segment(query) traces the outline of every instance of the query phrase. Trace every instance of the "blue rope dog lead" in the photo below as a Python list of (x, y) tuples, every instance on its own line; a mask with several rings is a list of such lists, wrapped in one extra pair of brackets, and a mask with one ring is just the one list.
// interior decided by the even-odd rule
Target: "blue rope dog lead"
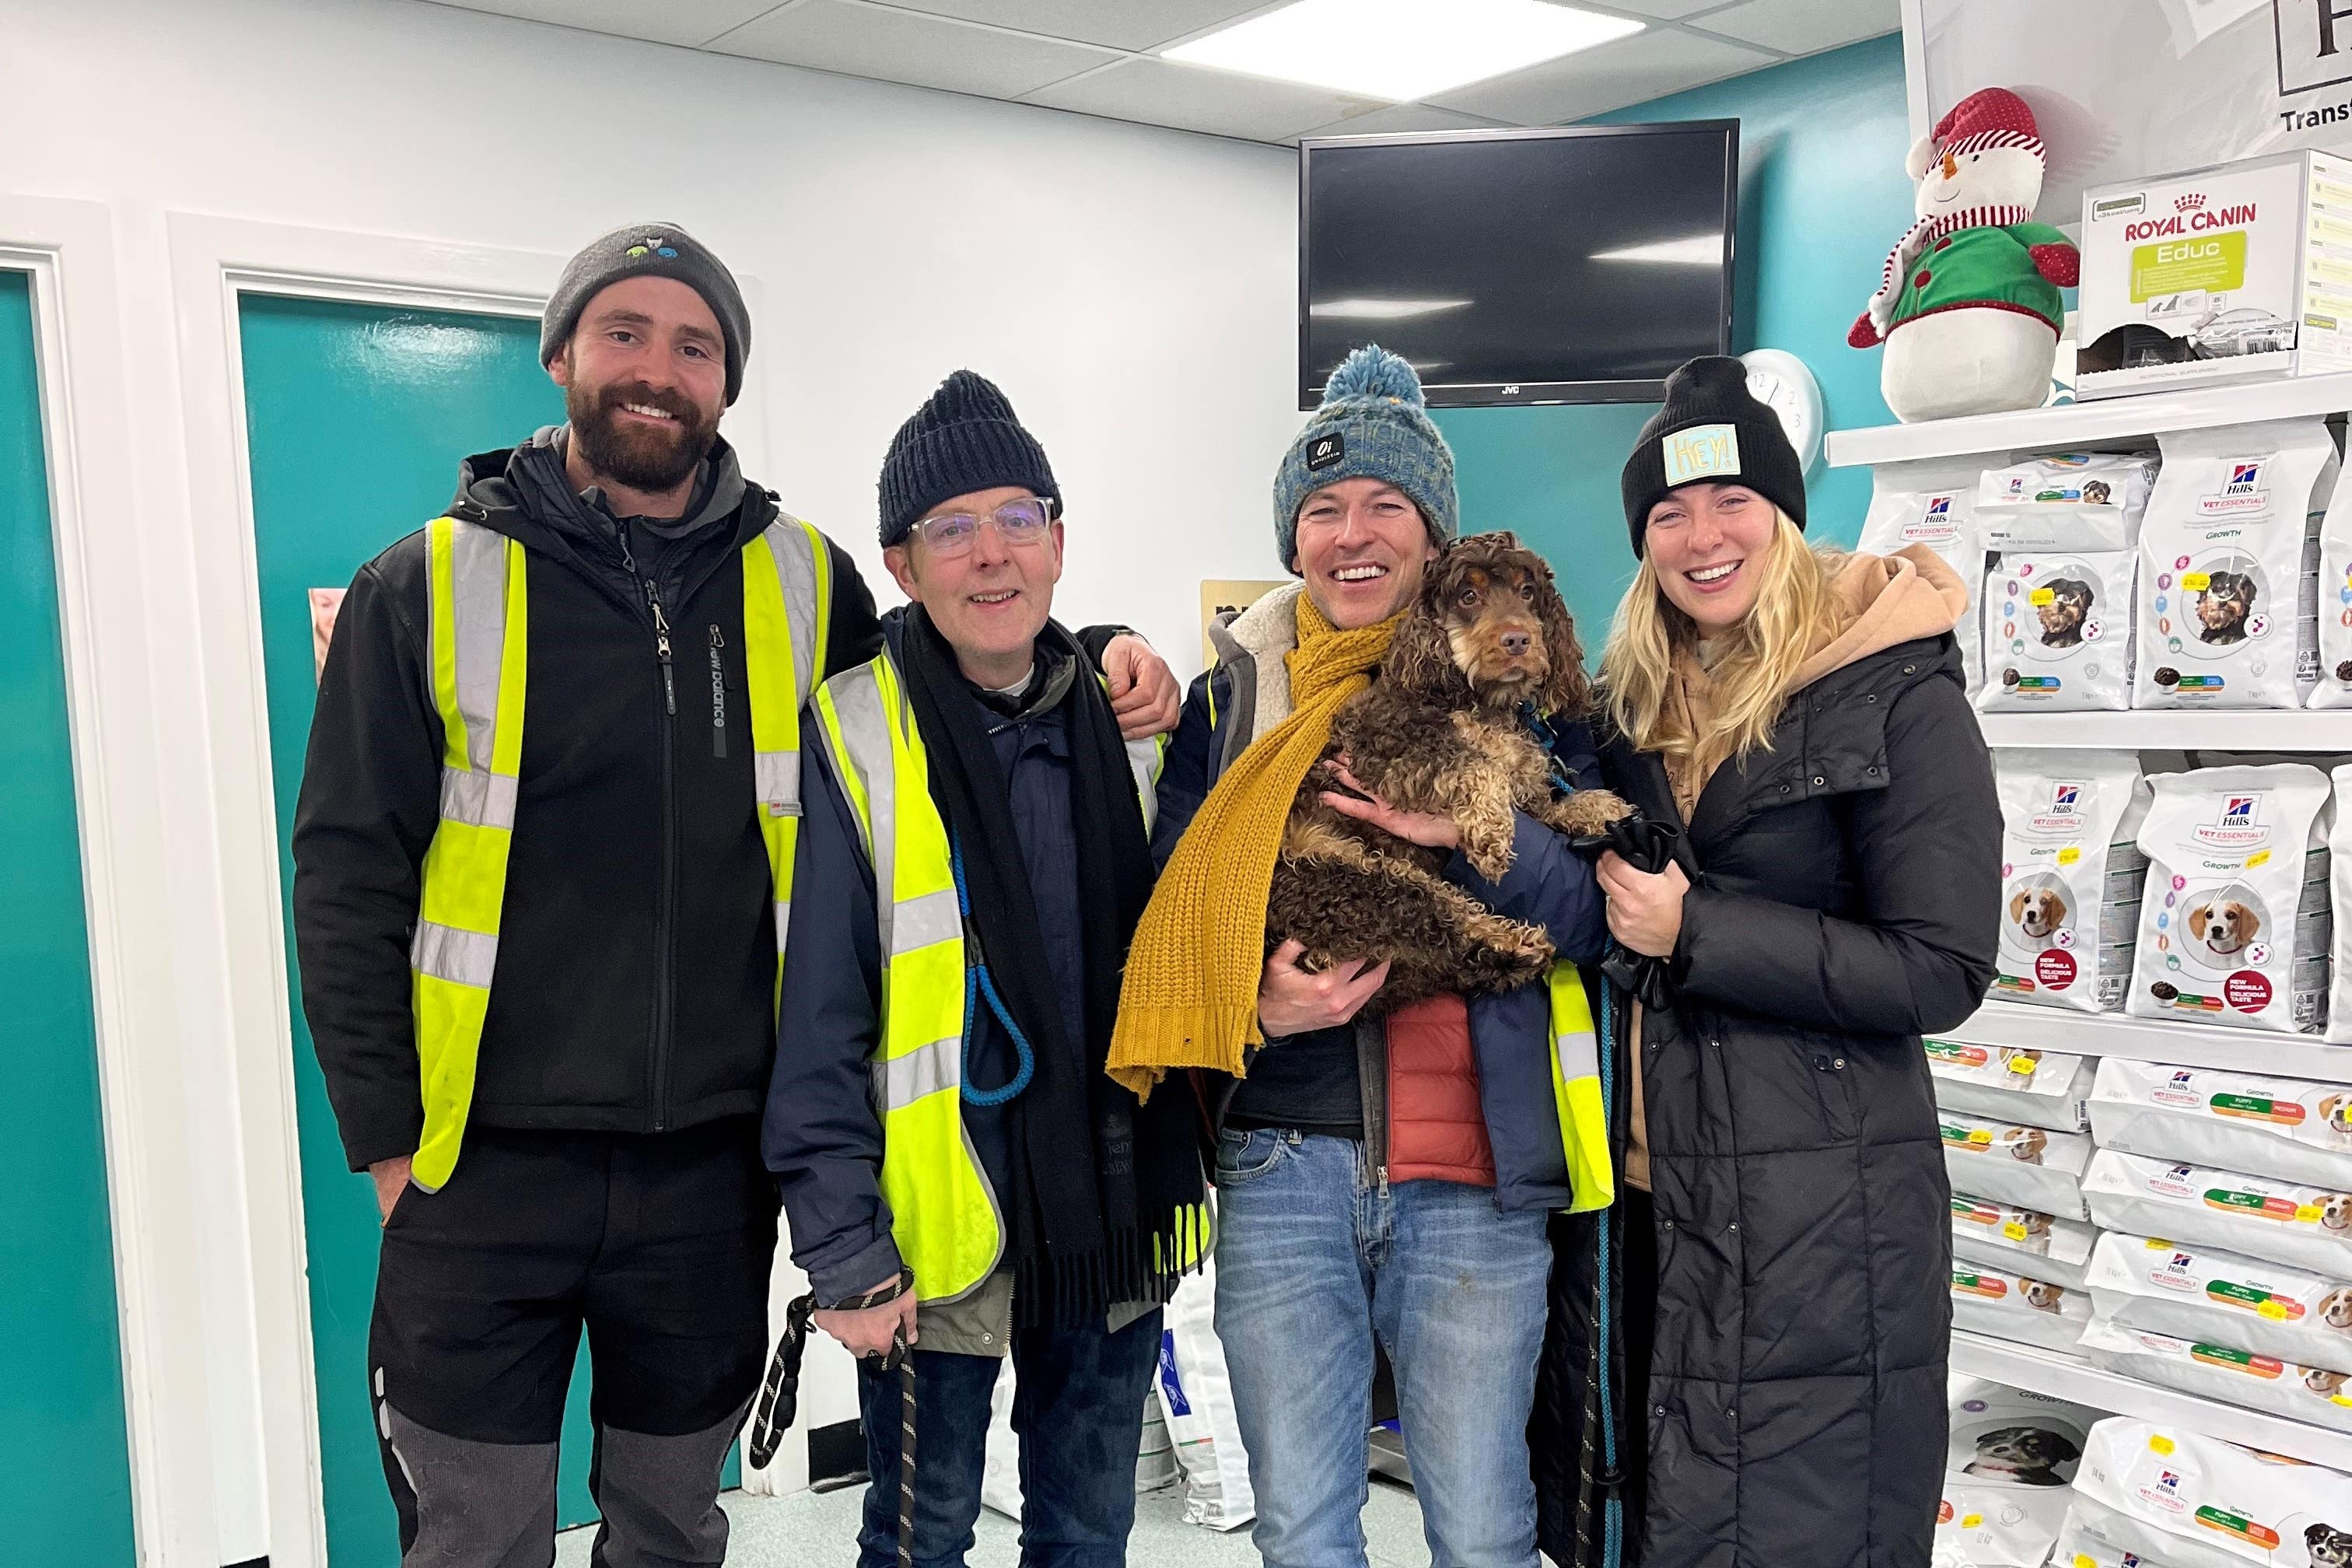
[[(1002, 998), (971, 922), (971, 910), (964, 873), (960, 838), (951, 836), (951, 869), (971, 962), (967, 966), (964, 1013), (961, 1097), (967, 1103), (990, 1108), (1006, 1103), (1024, 1092), (1033, 1079), (1035, 1063), (1034, 1048)], [(1013, 1079), (995, 1089), (975, 1088), (971, 1055), (977, 1005), (982, 995), (1015, 1046), (1019, 1066)]]
[[(1615, 1425), (1610, 1410), (1610, 1335), (1609, 1289), (1611, 1260), (1608, 1210), (1598, 1215), (1598, 1258), (1597, 1321), (1600, 1350), (1598, 1359), (1604, 1474), (1613, 1474), (1618, 1468)], [(1603, 1106), (1612, 1108), (1613, 1006), (1611, 988), (1605, 981), (1600, 988), (1601, 1001), (1599, 1068)], [(1603, 1500), (1604, 1543), (1602, 1568), (1619, 1568), (1622, 1560), (1622, 1500), (1613, 1489)]]

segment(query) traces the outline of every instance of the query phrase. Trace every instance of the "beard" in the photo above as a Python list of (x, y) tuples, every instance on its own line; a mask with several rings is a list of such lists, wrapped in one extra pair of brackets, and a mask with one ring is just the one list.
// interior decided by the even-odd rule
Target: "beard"
[[(592, 389), (574, 386), (566, 391), (567, 414), (581, 458), (596, 472), (633, 489), (653, 492), (668, 491), (692, 477), (717, 440), (717, 415), (707, 416), (690, 400), (675, 392), (660, 392), (638, 382)], [(660, 409), (676, 416), (675, 428), (666, 429), (634, 422), (623, 426), (619, 415), (621, 405), (632, 403)]]

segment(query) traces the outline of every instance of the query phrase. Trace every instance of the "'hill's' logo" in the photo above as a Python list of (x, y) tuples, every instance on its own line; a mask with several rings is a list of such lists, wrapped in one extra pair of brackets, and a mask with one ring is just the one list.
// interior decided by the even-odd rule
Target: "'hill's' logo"
[(2228, 477), (2218, 491), (2199, 498), (2199, 513), (2206, 517), (2248, 515), (2268, 510), (2268, 495), (2262, 479), (2267, 458), (2231, 460), (2227, 468)]
[(2034, 815), (2029, 825), (2030, 831), (2040, 834), (2079, 833), (2086, 824), (2081, 807), (2084, 786), (2080, 782), (2061, 782), (2054, 783), (2050, 804), (2046, 809)]
[(2199, 825), (2194, 831), (2196, 838), (2204, 845), (2221, 849), (2246, 849), (2266, 841), (2271, 830), (2261, 822), (2262, 793), (2225, 794), (2216, 822)]
[(1952, 495), (1936, 495), (1928, 498), (1919, 515), (1905, 523), (1900, 532), (1904, 543), (1944, 544), (1954, 541), (1958, 534), (1958, 524), (1952, 511)]

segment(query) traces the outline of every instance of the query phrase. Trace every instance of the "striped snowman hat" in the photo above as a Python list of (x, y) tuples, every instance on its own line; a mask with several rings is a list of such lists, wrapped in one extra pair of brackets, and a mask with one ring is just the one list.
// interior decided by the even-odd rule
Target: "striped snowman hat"
[(1937, 123), (1931, 134), (1914, 142), (1906, 162), (1906, 172), (1915, 183), (1924, 177), (1928, 169), (1945, 156), (1960, 159), (1973, 153), (1994, 148), (2018, 148), (2028, 152), (2039, 162), (2046, 162), (2046, 150), (2032, 110), (2017, 93), (2004, 88), (1980, 89), (1960, 101)]

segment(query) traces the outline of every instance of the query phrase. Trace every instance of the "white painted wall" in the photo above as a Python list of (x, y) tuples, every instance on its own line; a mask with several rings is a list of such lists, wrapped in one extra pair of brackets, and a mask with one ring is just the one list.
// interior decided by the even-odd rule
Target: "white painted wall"
[[(173, 931), (166, 964), (180, 1032), (172, 1043), (191, 1150), (236, 1148), (231, 973), (249, 973), (268, 938), (223, 915), (255, 868), (225, 863), (218, 844), (221, 778), (267, 773), (266, 759), (221, 757), (247, 731), (213, 721), (196, 647), (205, 635), (188, 584), (201, 575), (189, 447), (166, 214), (179, 212), (561, 255), (610, 226), (646, 218), (682, 223), (757, 283), (752, 374), (763, 380), (764, 426), (729, 432), (761, 462), (752, 472), (857, 553), (885, 603), (892, 596), (873, 543), (875, 473), (890, 434), (944, 374), (966, 363), (999, 380), (1047, 447), (1069, 500), (1071, 563), (1057, 608), (1069, 622), (1118, 618), (1143, 629), (1187, 675), (1199, 664), (1199, 579), (1273, 576), (1268, 481), (1300, 416), (1294, 409), (1296, 205), (1292, 155), (1280, 150), (636, 44), (404, 0), (0, 1), (0, 194), (96, 200), (110, 213), (130, 382), (131, 506), (91, 522), (134, 536), (142, 555), (157, 822), (137, 825), (142, 847), (162, 842)], [(200, 1158), (184, 1185), (190, 1277), (162, 1281), (172, 1311), (202, 1311), (205, 1349), (201, 1395), (175, 1388), (158, 1420), (206, 1450), (167, 1443), (163, 1463), (207, 1467), (211, 1513), (176, 1504), (164, 1562), (304, 1561), (259, 1457), (263, 1368), (289, 1349), (254, 1334), (243, 1170)]]

